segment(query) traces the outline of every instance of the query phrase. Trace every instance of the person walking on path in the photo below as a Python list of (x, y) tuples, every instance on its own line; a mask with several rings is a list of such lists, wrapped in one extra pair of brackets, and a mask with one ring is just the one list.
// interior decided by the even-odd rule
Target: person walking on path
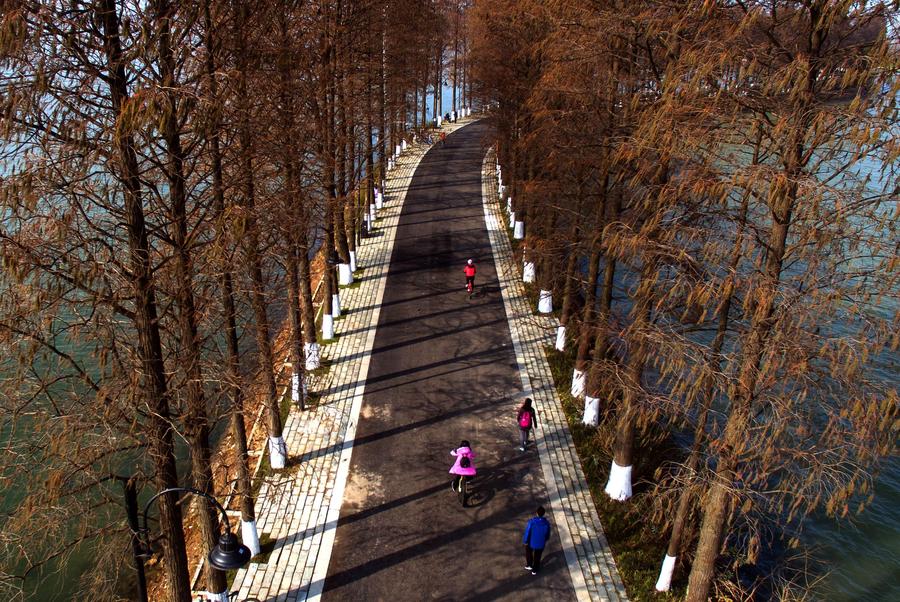
[(463, 439), (458, 448), (450, 452), (451, 455), (456, 457), (456, 461), (449, 471), (450, 474), (455, 475), (451, 481), (451, 490), (455, 492), (458, 491), (460, 479), (461, 476), (472, 477), (477, 473), (473, 460), (475, 454), (471, 449), (469, 441)]
[(526, 398), (518, 409), (516, 418), (520, 433), (520, 451), (525, 451), (527, 447), (529, 439), (529, 434), (532, 429), (537, 427), (536, 410), (532, 407), (532, 398)]
[(542, 506), (538, 506), (535, 517), (531, 518), (526, 525), (523, 538), (523, 543), (525, 547), (525, 553), (526, 563), (525, 570), (530, 570), (532, 575), (536, 575), (540, 569), (542, 554), (550, 533), (550, 525), (548, 520), (544, 517), (546, 509)]

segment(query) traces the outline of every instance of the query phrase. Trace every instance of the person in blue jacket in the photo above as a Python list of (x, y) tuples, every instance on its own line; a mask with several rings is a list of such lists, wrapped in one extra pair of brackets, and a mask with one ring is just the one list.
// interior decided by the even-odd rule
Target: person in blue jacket
[(544, 517), (545, 513), (545, 507), (539, 506), (536, 511), (536, 516), (530, 519), (526, 525), (523, 540), (526, 562), (525, 570), (530, 570), (532, 575), (536, 575), (540, 569), (541, 557), (550, 533), (550, 525), (548, 520)]

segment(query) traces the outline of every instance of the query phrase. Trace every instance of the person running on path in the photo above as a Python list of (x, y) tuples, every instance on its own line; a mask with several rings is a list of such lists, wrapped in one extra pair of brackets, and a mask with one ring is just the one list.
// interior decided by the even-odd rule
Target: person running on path
[(526, 563), (525, 570), (530, 570), (532, 575), (536, 575), (540, 569), (542, 554), (550, 534), (550, 525), (548, 520), (544, 518), (545, 510), (544, 506), (539, 506), (536, 511), (536, 516), (530, 519), (526, 525), (523, 537), (523, 543), (525, 547), (525, 553)]
[(473, 460), (475, 455), (471, 449), (469, 441), (463, 439), (458, 448), (450, 452), (451, 455), (456, 457), (456, 461), (448, 472), (454, 476), (451, 482), (451, 490), (455, 492), (458, 491), (459, 484), (461, 476), (472, 477), (477, 473)]
[[(469, 258), (467, 262), (466, 266), (464, 266), (464, 272), (466, 280), (466, 287), (467, 291), (474, 291), (474, 283), (476, 271), (476, 267), (474, 263), (473, 259)], [(469, 287), (471, 282), (471, 290)]]
[(520, 451), (525, 451), (529, 440), (529, 434), (532, 429), (537, 427), (536, 410), (532, 407), (532, 398), (526, 398), (518, 409), (516, 418), (520, 433)]

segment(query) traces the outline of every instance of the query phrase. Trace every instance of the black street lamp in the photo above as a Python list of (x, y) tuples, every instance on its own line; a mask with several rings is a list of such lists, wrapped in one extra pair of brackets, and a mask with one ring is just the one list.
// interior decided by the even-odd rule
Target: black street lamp
[(148, 513), (152, 504), (161, 496), (170, 493), (189, 493), (205, 498), (216, 507), (221, 515), (225, 528), (216, 545), (209, 553), (207, 559), (211, 566), (222, 571), (240, 568), (248, 563), (251, 558), (251, 552), (248, 547), (240, 543), (237, 538), (231, 531), (227, 513), (220, 503), (212, 496), (206, 493), (192, 488), (182, 487), (168, 488), (156, 494), (147, 501), (143, 513), (143, 527), (138, 527), (137, 498), (134, 480), (130, 479), (125, 484), (126, 508), (133, 539), (133, 552), (136, 570), (138, 575), (138, 594), (140, 602), (149, 602), (144, 571), (144, 560), (149, 554), (149, 540)]

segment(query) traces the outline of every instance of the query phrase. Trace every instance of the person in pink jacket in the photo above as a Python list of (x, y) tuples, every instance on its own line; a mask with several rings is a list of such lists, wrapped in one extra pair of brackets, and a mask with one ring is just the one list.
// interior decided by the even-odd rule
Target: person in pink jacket
[(475, 475), (477, 471), (473, 460), (476, 454), (471, 450), (470, 443), (466, 440), (462, 440), (458, 448), (450, 452), (451, 455), (456, 457), (456, 461), (449, 471), (450, 474), (455, 475), (451, 481), (451, 490), (457, 491), (459, 486), (460, 477), (463, 476), (471, 477)]

